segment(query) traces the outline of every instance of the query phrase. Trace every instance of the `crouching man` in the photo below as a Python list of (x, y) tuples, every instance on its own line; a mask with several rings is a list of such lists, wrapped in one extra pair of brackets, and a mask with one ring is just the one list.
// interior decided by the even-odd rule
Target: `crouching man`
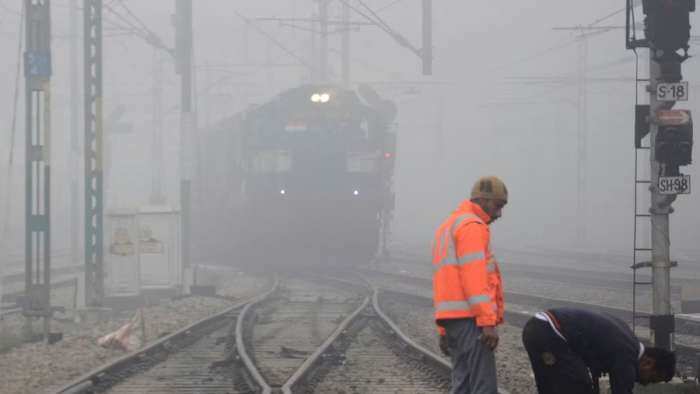
[(610, 315), (572, 308), (558, 308), (538, 313), (528, 321), (523, 330), (522, 338), (533, 369), (539, 394), (590, 394), (599, 392), (598, 379), (603, 373), (609, 375), (612, 394), (632, 394), (635, 381), (643, 385), (670, 380), (675, 375), (675, 353), (660, 348), (644, 347), (624, 321)]

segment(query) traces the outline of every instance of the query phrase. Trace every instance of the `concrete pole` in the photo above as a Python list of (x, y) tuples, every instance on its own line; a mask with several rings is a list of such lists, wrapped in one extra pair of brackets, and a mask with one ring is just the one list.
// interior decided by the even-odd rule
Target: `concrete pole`
[(444, 125), (445, 103), (445, 93), (441, 90), (437, 99), (436, 118), (436, 139), (435, 160), (438, 164), (444, 161), (445, 143), (445, 129)]
[(166, 200), (164, 196), (162, 184), (163, 184), (163, 72), (163, 61), (159, 49), (154, 49), (153, 58), (153, 89), (152, 93), (153, 97), (152, 142), (151, 151), (152, 149), (152, 179), (150, 200), (151, 204), (163, 204)]
[(585, 31), (581, 31), (579, 42), (578, 82), (577, 121), (577, 201), (576, 244), (580, 247), (586, 245), (587, 241), (587, 229), (586, 225), (587, 217), (586, 211), (587, 181), (586, 173), (587, 163), (587, 77), (588, 40)]
[(432, 0), (422, 0), (422, 6), (423, 10), (422, 15), (422, 48), (421, 52), (422, 62), (422, 69), (423, 75), (432, 75), (432, 62), (433, 58), (432, 37), (433, 24), (432, 9)]
[[(650, 185), (651, 199), (651, 206), (649, 211), (651, 215), (652, 271), (653, 291), (652, 326), (656, 326), (656, 329), (652, 329), (655, 346), (670, 349), (672, 344), (671, 339), (672, 330), (668, 327), (669, 319), (673, 319), (671, 308), (671, 296), (670, 273), (671, 266), (670, 254), (669, 215), (672, 211), (671, 204), (675, 199), (677, 195), (663, 195), (659, 193), (658, 184), (661, 164), (655, 160), (655, 142), (659, 127), (653, 120), (650, 124), (650, 159), (651, 181)], [(660, 65), (650, 56), (650, 119), (654, 120), (657, 110), (670, 107), (656, 100), (656, 87), (659, 82), (663, 82)]]
[(328, 82), (328, 4), (328, 0), (319, 0), (320, 35), (320, 42), (319, 65), (320, 74), (319, 77), (321, 82)]
[(342, 30), (343, 28), (341, 39), (342, 54), (341, 65), (342, 82), (344, 87), (348, 88), (350, 84), (350, 33), (350, 8), (348, 3), (344, 2), (342, 5)]
[[(318, 64), (317, 42), (317, 38), (316, 23), (317, 16), (314, 12), (311, 17), (310, 26), (310, 60), (309, 64), (315, 65)], [(312, 82), (318, 82), (319, 75), (315, 67), (309, 67), (309, 80)]]
[(181, 233), (182, 237), (181, 250), (181, 256), (183, 268), (190, 267), (191, 245), (190, 235), (191, 223), (190, 217), (191, 209), (191, 178), (193, 166), (192, 161), (191, 133), (193, 128), (194, 118), (192, 111), (192, 47), (193, 43), (192, 20), (192, 0), (176, 0), (176, 13), (178, 45), (178, 71), (181, 77), (181, 106), (180, 141), (180, 194), (181, 216)]

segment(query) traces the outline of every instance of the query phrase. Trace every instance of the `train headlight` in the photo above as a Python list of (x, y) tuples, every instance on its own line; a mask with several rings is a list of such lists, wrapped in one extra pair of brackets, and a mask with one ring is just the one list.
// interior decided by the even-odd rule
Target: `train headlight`
[(331, 97), (330, 93), (324, 92), (322, 93), (315, 93), (310, 96), (310, 101), (314, 103), (326, 103), (330, 101)]
[(281, 195), (285, 195), (286, 194), (286, 190), (285, 189), (281, 189), (280, 192)]
[(359, 194), (359, 190), (354, 190), (353, 193), (353, 195), (358, 196)]

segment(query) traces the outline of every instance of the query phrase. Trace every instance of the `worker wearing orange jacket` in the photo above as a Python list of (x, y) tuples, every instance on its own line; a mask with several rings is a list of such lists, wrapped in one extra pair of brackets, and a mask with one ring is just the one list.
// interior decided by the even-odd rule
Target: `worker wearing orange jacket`
[(442, 224), (437, 230), (432, 250), (433, 264), (433, 292), (436, 322), (440, 336), (440, 348), (452, 361), (452, 393), (497, 394), (496, 370), (494, 352), (499, 340), (496, 326), (503, 322), (504, 309), (502, 283), (499, 268), (490, 247), (490, 232), (489, 225), (499, 218), (508, 200), (508, 193), (504, 183), (496, 177), (483, 177), (476, 182), (472, 190), (470, 200), (464, 201)]

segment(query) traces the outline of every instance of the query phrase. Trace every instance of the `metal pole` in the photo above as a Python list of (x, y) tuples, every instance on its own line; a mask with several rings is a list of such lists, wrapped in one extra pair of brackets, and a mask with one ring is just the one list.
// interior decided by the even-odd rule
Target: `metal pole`
[[(318, 64), (317, 42), (317, 38), (316, 23), (317, 18), (316, 14), (312, 14), (310, 21), (310, 60), (309, 64), (314, 65)], [(309, 78), (311, 82), (317, 82), (319, 78), (319, 75), (315, 67), (309, 67)]]
[(577, 218), (576, 228), (577, 242), (578, 246), (584, 246), (587, 240), (587, 236), (585, 204), (587, 191), (586, 182), (587, 152), (587, 75), (588, 41), (584, 31), (582, 31), (579, 40), (578, 86), (577, 117), (578, 115), (577, 128)]
[(159, 49), (154, 49), (153, 54), (153, 95), (152, 144), (151, 148), (152, 152), (152, 179), (150, 200), (151, 204), (163, 204), (165, 200), (162, 188), (163, 170), (163, 148), (162, 144), (163, 124), (163, 61)]
[(347, 88), (350, 84), (350, 15), (350, 11), (349, 3), (343, 1), (342, 8), (342, 25), (343, 30), (341, 39), (342, 53), (341, 65), (342, 69), (341, 73), (342, 77), (343, 86)]
[(102, 0), (84, 0), (84, 88), (85, 92), (84, 105), (85, 137), (84, 142), (85, 176), (85, 288), (86, 306), (93, 307), (102, 306), (104, 295), (103, 232), (103, 208), (104, 204), (103, 179), (103, 154), (102, 65)]
[(192, 26), (192, 0), (176, 0), (177, 41), (176, 45), (177, 51), (178, 72), (181, 77), (181, 112), (180, 135), (180, 180), (181, 226), (182, 241), (181, 246), (181, 256), (184, 267), (190, 267), (190, 247), (191, 175), (192, 171), (190, 137), (193, 125), (192, 102), (192, 44), (193, 39)]
[(268, 91), (275, 91), (274, 84), (274, 73), (271, 66), (272, 62), (273, 62), (272, 57), (272, 45), (268, 40), (265, 45), (265, 56), (264, 65), (266, 77), (265, 82), (266, 80), (266, 87)]
[(445, 129), (444, 125), (445, 101), (445, 94), (443, 91), (439, 91), (439, 96), (437, 100), (436, 117), (436, 139), (435, 160), (439, 163), (443, 161), (445, 156), (444, 153), (445, 149)]
[(79, 138), (79, 104), (78, 63), (78, 7), (77, 0), (70, 0), (69, 5), (70, 33), (70, 65), (70, 82), (70, 148), (69, 152), (70, 178), (70, 250), (72, 262), (80, 261), (79, 251), (80, 237), (79, 214), (79, 161), (80, 157)]
[[(655, 153), (655, 142), (658, 131), (658, 126), (653, 120), (650, 124), (650, 139), (651, 143), (650, 158), (651, 182), (650, 186), (651, 198), (651, 206), (650, 210), (651, 218), (652, 265), (653, 297), (652, 319), (657, 320), (650, 325), (657, 328), (652, 328), (655, 346), (670, 349), (671, 345), (671, 330), (668, 320), (673, 318), (671, 314), (671, 300), (670, 271), (671, 267), (670, 256), (669, 216), (672, 211), (671, 204), (675, 199), (675, 195), (663, 195), (659, 193), (658, 184), (661, 166), (656, 160)], [(658, 109), (667, 108), (663, 102), (659, 102), (656, 97), (656, 88), (658, 83), (663, 81), (660, 64), (650, 55), (650, 119), (654, 119)]]
[(422, 37), (423, 37), (421, 54), (423, 67), (423, 75), (432, 75), (432, 62), (433, 58), (432, 41), (432, 0), (423, 0), (422, 4), (423, 8), (423, 14), (422, 12), (423, 19), (422, 23), (423, 29)]
[(320, 73), (319, 77), (321, 82), (328, 82), (328, 0), (319, 0), (320, 33), (320, 54), (319, 58), (320, 62), (319, 65)]
[(50, 230), (50, 186), (51, 114), (50, 110), (51, 44), (50, 0), (25, 0), (26, 25), (25, 79), (26, 83), (25, 154), (25, 298), (23, 309), (26, 318), (25, 336), (32, 337), (32, 318), (44, 317), (44, 340), (49, 340), (51, 311), (50, 300), (50, 261), (51, 257)]

